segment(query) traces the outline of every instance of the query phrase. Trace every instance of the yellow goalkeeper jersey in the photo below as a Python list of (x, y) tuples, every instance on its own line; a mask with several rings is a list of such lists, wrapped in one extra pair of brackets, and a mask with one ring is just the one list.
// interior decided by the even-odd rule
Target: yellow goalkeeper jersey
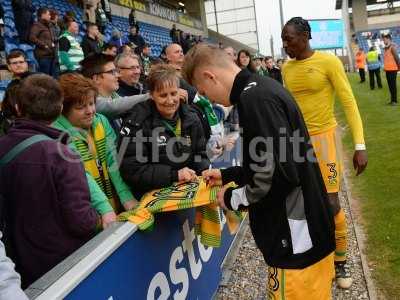
[(348, 80), (341, 62), (336, 56), (326, 53), (315, 51), (311, 57), (303, 60), (291, 60), (286, 63), (283, 68), (283, 75), (285, 86), (292, 94), (299, 106), (303, 114), (310, 135), (319, 134), (337, 126), (334, 109), (335, 92), (342, 104), (347, 120), (352, 132), (354, 144), (365, 144), (364, 140), (363, 127), (358, 107)]

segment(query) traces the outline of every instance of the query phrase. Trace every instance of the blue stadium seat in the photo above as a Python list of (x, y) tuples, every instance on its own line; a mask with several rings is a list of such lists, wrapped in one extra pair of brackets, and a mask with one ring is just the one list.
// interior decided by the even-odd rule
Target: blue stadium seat
[(3, 80), (1, 81), (0, 82), (0, 104), (3, 101), (5, 92), (6, 89), (11, 80)]
[(34, 49), (33, 46), (32, 46), (28, 44), (21, 44), (20, 43), (19, 48), (22, 50), (27, 53), (29, 52), (33, 52)]
[(8, 53), (12, 50), (20, 47), (18, 46), (20, 45), (10, 43), (6, 43), (5, 48), (6, 53)]
[[(362, 32), (358, 32), (356, 33), (356, 37), (358, 42), (358, 46), (362, 48), (366, 53), (369, 49), (371, 45), (381, 41), (381, 33), (384, 31), (388, 31), (392, 34), (392, 38), (394, 42), (394, 43), (398, 44), (400, 41), (400, 27), (394, 27), (392, 28), (388, 28), (376, 29), (368, 31)], [(397, 50), (400, 52), (400, 49)], [(380, 49), (383, 50), (383, 48)]]
[[(17, 48), (23, 48), (27, 53), (30, 64), (37, 64), (33, 56), (33, 49), (31, 46), (24, 44), (19, 45), (18, 34), (15, 29), (14, 20), (11, 4), (11, 0), (1, 0), (1, 4), (5, 12), (5, 32), (6, 52), (8, 52), (12, 49)], [(152, 56), (159, 56), (162, 48), (172, 42), (169, 36), (169, 28), (160, 27), (156, 25), (139, 22), (140, 32), (146, 41), (152, 48)], [(85, 35), (85, 29), (82, 22), (82, 10), (78, 7), (71, 4), (66, 0), (33, 0), (33, 5), (37, 8), (43, 6), (54, 8), (59, 12), (60, 16), (64, 15), (68, 11), (72, 11), (76, 14), (80, 28), (79, 40)], [(105, 35), (106, 41), (108, 41), (114, 28), (121, 31), (123, 40), (127, 40), (129, 33), (129, 23), (127, 18), (112, 15), (113, 23), (106, 26)]]

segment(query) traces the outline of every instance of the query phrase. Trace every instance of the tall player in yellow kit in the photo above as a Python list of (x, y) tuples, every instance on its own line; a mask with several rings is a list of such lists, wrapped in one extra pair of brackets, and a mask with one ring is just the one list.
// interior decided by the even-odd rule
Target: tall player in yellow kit
[(334, 113), (334, 106), (335, 94), (339, 97), (352, 133), (355, 150), (353, 160), (353, 164), (358, 176), (364, 171), (367, 165), (367, 155), (363, 132), (363, 126), (356, 101), (341, 62), (336, 56), (330, 54), (312, 50), (309, 41), (311, 37), (311, 28), (308, 21), (296, 16), (288, 21), (284, 27), (281, 35), (284, 49), (291, 59), (283, 66), (283, 74), (284, 84), (294, 97), (302, 112), (310, 135), (329, 197), (330, 203), (335, 216), (335, 237), (336, 241), (335, 260), (335, 267), (337, 284), (342, 288), (349, 288), (353, 282), (346, 264), (347, 238), (347, 226), (344, 212), (340, 205), (338, 194), (340, 187), (340, 177), (341, 167), (335, 131), (337, 124)]

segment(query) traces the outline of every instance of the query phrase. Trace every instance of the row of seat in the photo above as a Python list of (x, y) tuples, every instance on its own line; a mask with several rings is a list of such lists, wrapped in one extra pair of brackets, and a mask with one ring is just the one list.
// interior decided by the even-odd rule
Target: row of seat
[[(368, 52), (370, 47), (378, 45), (381, 49), (382, 51), (383, 46), (383, 42), (381, 38), (381, 34), (384, 33), (389, 32), (391, 33), (393, 42), (397, 44), (398, 46), (400, 43), (400, 27), (393, 27), (391, 28), (376, 29), (366, 32), (358, 32), (356, 35), (358, 46), (364, 50), (364, 52)], [(400, 49), (397, 50), (400, 51)]]
[[(35, 61), (33, 55), (33, 48), (29, 45), (19, 43), (18, 34), (15, 28), (13, 10), (12, 12), (11, 0), (3, 0), (2, 3), (5, 13), (5, 31), (6, 51), (8, 52), (12, 49), (19, 47), (27, 51), (30, 63), (34, 65)], [(152, 56), (159, 56), (163, 47), (171, 42), (169, 35), (169, 29), (154, 25), (141, 22), (139, 22), (141, 33), (144, 38), (152, 47)], [(62, 17), (68, 10), (74, 12), (80, 26), (80, 39), (85, 35), (85, 29), (82, 20), (82, 12), (80, 8), (71, 4), (65, 0), (33, 0), (33, 4), (36, 8), (46, 6), (46, 7), (55, 8)], [(129, 33), (129, 23), (127, 18), (112, 15), (113, 23), (106, 26), (105, 35), (106, 41), (111, 38), (112, 31), (116, 28), (122, 33), (124, 39), (126, 40)]]

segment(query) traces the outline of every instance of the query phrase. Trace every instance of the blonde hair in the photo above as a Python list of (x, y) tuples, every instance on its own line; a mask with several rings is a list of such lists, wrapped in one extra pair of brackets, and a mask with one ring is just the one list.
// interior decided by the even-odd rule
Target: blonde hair
[(189, 84), (193, 85), (193, 79), (194, 73), (198, 68), (206, 65), (211, 66), (216, 66), (224, 68), (228, 67), (233, 64), (232, 60), (227, 53), (223, 50), (216, 46), (204, 43), (200, 43), (192, 48), (190, 50), (186, 55), (182, 69), (182, 75)]

